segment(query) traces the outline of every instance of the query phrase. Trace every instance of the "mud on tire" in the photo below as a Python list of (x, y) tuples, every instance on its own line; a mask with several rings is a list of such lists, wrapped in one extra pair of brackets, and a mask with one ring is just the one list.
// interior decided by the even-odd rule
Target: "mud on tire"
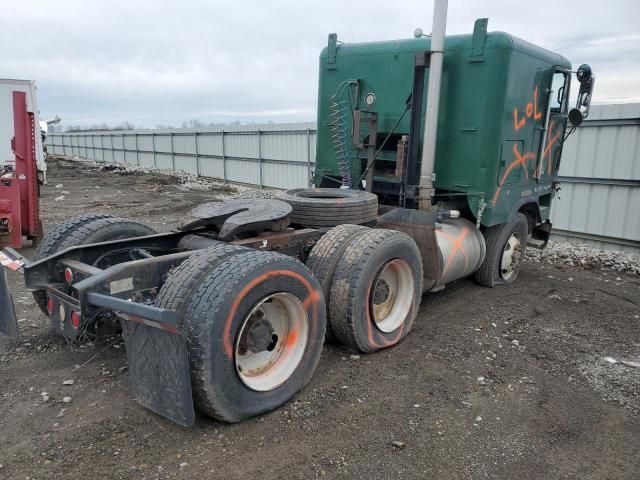
[(348, 245), (336, 269), (331, 288), (330, 302), (329, 306), (332, 330), (339, 341), (352, 348), (366, 353), (394, 345), (400, 341), (408, 334), (416, 317), (422, 294), (422, 262), (420, 253), (414, 240), (403, 232), (378, 229), (364, 233)]

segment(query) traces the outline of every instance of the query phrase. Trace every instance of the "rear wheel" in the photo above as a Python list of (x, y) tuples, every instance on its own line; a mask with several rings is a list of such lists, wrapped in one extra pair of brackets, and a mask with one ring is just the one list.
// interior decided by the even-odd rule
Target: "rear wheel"
[[(210, 264), (188, 294), (174, 304), (183, 314), (189, 348), (192, 384), (195, 403), (201, 411), (222, 421), (235, 422), (269, 411), (285, 403), (308, 383), (318, 363), (323, 346), (326, 323), (326, 309), (320, 285), (304, 265), (293, 258), (273, 252), (263, 252), (250, 250), (228, 256)], [(179, 274), (190, 259), (179, 267), (174, 275)], [(164, 286), (160, 296), (168, 294)]]
[(391, 230), (371, 230), (361, 235), (347, 247), (336, 269), (331, 287), (330, 306), (331, 325), (337, 339), (346, 345), (362, 352), (370, 352), (394, 345), (403, 339), (409, 332), (417, 314), (422, 292), (422, 262), (420, 253), (414, 240), (404, 233)]
[[(367, 227), (356, 225), (344, 224), (331, 229), (320, 238), (309, 254), (306, 264), (320, 282), (327, 305), (330, 303), (330, 293), (335, 271), (338, 264), (345, 250), (356, 237), (358, 235), (371, 230)], [(331, 317), (329, 316), (327, 324), (326, 335), (326, 339), (330, 341), (336, 339), (331, 328)]]
[[(34, 260), (37, 261), (71, 247), (104, 241), (155, 234), (157, 232), (149, 227), (134, 221), (122, 218), (116, 218), (106, 214), (83, 214), (69, 219), (56, 227), (44, 238), (35, 255)], [(39, 308), (47, 315), (46, 296), (45, 291), (33, 291), (34, 298)]]
[(525, 214), (519, 213), (508, 223), (490, 227), (484, 232), (486, 243), (486, 255), (481, 267), (474, 273), (474, 279), (478, 284), (489, 287), (493, 287), (500, 284), (511, 283), (517, 279), (525, 251), (528, 238), (528, 222)]

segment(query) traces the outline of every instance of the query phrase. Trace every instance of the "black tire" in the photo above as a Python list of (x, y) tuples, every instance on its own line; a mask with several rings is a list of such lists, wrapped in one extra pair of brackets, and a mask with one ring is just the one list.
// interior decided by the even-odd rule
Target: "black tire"
[[(58, 226), (44, 238), (35, 256), (35, 260), (39, 260), (55, 253), (75, 246), (112, 240), (150, 235), (157, 233), (154, 229), (140, 223), (128, 219), (114, 217), (104, 214), (86, 214), (69, 219)], [(32, 292), (36, 303), (43, 313), (48, 316), (46, 305), (46, 295), (45, 291), (40, 290)]]
[(156, 306), (178, 312), (182, 316), (185, 306), (189, 303), (189, 298), (201, 281), (203, 277), (227, 257), (251, 250), (248, 248), (224, 242), (220, 242), (215, 245), (194, 253), (171, 273), (161, 288), (156, 301)]
[(371, 193), (359, 190), (331, 188), (307, 188), (289, 190), (280, 195), (280, 199), (289, 203), (292, 207), (290, 218), (292, 224), (310, 227), (331, 227), (343, 224), (367, 224), (376, 220), (378, 211), (378, 203), (377, 196)]
[[(371, 352), (394, 345), (400, 341), (409, 333), (418, 311), (422, 292), (422, 262), (419, 250), (414, 240), (406, 234), (398, 231), (380, 229), (367, 232), (359, 236), (348, 245), (336, 269), (332, 282), (329, 308), (332, 329), (337, 339), (345, 345), (364, 353)], [(391, 312), (398, 308), (399, 315), (393, 315), (398, 321), (393, 323), (393, 328), (382, 328), (383, 315), (376, 323), (375, 309), (382, 303), (375, 300), (378, 294), (378, 288), (382, 286), (379, 282), (388, 265), (401, 266), (406, 280), (397, 284), (405, 286), (396, 289), (396, 296), (391, 293), (392, 289), (388, 287), (384, 298), (394, 300)]]
[[(326, 309), (320, 285), (308, 269), (300, 262), (291, 257), (273, 252), (264, 252), (252, 250), (227, 257), (218, 262), (202, 277), (193, 291), (186, 297), (182, 311), (189, 348), (192, 385), (196, 406), (207, 415), (226, 422), (236, 422), (274, 409), (286, 402), (309, 382), (316, 368), (323, 346), (326, 324)], [(247, 385), (236, 368), (238, 337), (247, 317), (256, 305), (275, 294), (285, 294), (294, 297), (304, 311), (307, 336), (299, 361), (290, 375), (280, 384), (266, 391), (257, 391)], [(287, 336), (286, 345), (291, 340)]]
[[(331, 286), (336, 268), (346, 248), (356, 236), (370, 230), (368, 227), (358, 225), (344, 224), (333, 228), (323, 235), (310, 252), (306, 264), (315, 276), (321, 285), (326, 304), (329, 305), (330, 299)], [(331, 341), (335, 340), (335, 336), (332, 331), (331, 324), (331, 317), (329, 313), (327, 322), (326, 335), (326, 340)]]
[[(62, 250), (62, 246), (69, 236), (77, 229), (101, 219), (113, 217), (111, 215), (98, 213), (92, 213), (90, 214), (84, 214), (68, 219), (56, 227), (44, 237), (37, 250), (34, 257), (34, 261), (40, 260)], [(37, 305), (45, 315), (48, 315), (46, 307), (46, 295), (44, 291), (34, 291), (33, 295)]]
[[(524, 214), (518, 213), (509, 223), (493, 226), (488, 228), (483, 232), (486, 243), (486, 255), (484, 260), (480, 267), (474, 274), (474, 279), (476, 283), (488, 287), (494, 287), (500, 284), (511, 283), (516, 280), (520, 270), (521, 263), (524, 258), (525, 251), (528, 238), (528, 220)], [(518, 236), (520, 244), (520, 251), (515, 253), (519, 256), (515, 261), (515, 268), (511, 275), (507, 276), (501, 271), (502, 257), (508, 242), (512, 235)]]

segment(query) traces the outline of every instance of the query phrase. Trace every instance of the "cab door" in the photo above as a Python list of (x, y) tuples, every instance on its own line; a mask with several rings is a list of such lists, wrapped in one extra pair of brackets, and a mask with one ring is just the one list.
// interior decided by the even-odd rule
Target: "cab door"
[(540, 182), (551, 181), (557, 174), (559, 169), (564, 135), (567, 123), (568, 99), (570, 76), (569, 72), (564, 69), (556, 68), (552, 73), (550, 77), (546, 82), (549, 89), (547, 111), (548, 119), (545, 119), (545, 124), (546, 129), (542, 132), (544, 136), (541, 140), (539, 159), (537, 167), (536, 176)]

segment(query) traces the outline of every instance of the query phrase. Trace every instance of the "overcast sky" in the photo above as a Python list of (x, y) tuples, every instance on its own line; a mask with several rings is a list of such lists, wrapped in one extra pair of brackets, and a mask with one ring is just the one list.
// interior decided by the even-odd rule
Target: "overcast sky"
[[(318, 54), (326, 43), (328, 32), (335, 32), (345, 42), (408, 38), (417, 26), (430, 33), (433, 1), (324, 0), (311, 2), (300, 0), (247, 1), (185, 0), (71, 1), (0, 0), (0, 77), (34, 79), (38, 82), (41, 115), (46, 118), (58, 114), (66, 125), (116, 124), (126, 120), (147, 128), (160, 124), (178, 125), (193, 118), (206, 122), (246, 122), (315, 120)], [(567, 56), (574, 66), (590, 62), (597, 77), (594, 103), (640, 102), (640, 0), (611, 0), (497, 1), (450, 0), (447, 33), (471, 33), (476, 17), (489, 17), (489, 31), (502, 30)]]

